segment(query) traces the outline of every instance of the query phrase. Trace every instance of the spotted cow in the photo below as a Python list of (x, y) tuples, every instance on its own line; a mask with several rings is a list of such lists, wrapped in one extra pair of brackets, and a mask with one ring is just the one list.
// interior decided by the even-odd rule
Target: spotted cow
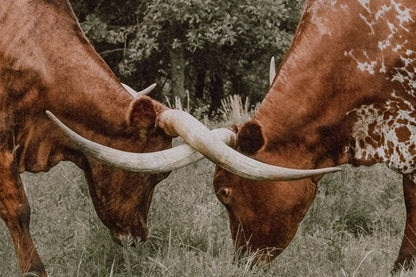
[[(404, 236), (394, 268), (408, 266), (416, 252), (416, 2), (412, 0), (308, 0), (291, 46), (281, 64), (265, 98), (254, 117), (238, 128), (236, 147), (238, 151), (262, 162), (296, 168), (314, 168), (349, 163), (355, 165), (369, 165), (381, 163), (402, 174), (407, 217)], [(214, 185), (217, 196), (227, 209), (229, 216), (232, 236), (238, 247), (258, 252), (258, 261), (268, 262), (284, 250), (293, 238), (301, 221), (307, 212), (315, 196), (319, 179), (315, 177), (294, 181), (254, 181), (239, 177), (218, 167), (215, 176)]]

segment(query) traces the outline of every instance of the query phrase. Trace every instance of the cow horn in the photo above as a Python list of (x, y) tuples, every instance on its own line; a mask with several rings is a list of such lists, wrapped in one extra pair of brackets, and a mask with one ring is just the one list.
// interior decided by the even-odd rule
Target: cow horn
[(266, 164), (250, 158), (236, 151), (222, 142), (214, 135), (202, 124), (188, 113), (178, 110), (167, 110), (160, 115), (157, 124), (169, 134), (176, 134), (182, 137), (186, 143), (187, 143), (206, 157), (219, 166), (235, 174), (245, 178), (256, 180), (294, 180), (337, 171), (342, 170), (337, 167), (307, 170), (291, 169)]
[(156, 84), (155, 83), (146, 88), (145, 89), (138, 92), (134, 90), (134, 89), (127, 85), (123, 83), (121, 83), (123, 87), (127, 90), (132, 97), (137, 98), (138, 98), (151, 92), (156, 86)]
[(276, 70), (275, 59), (273, 56), (270, 61), (269, 78), (269, 84), (271, 85), (273, 82), (274, 78), (276, 74)]
[[(137, 172), (157, 173), (168, 172), (180, 168), (195, 162), (205, 157), (202, 155), (187, 144), (185, 144), (169, 149), (151, 153), (134, 153), (117, 150), (91, 141), (77, 134), (65, 125), (49, 111), (46, 112), (49, 118), (62, 129), (69, 138), (83, 151), (88, 153), (98, 160), (110, 165), (125, 169), (125, 170)], [(225, 143), (230, 144), (234, 144), (234, 132), (228, 129), (220, 128), (211, 131), (214, 136)]]

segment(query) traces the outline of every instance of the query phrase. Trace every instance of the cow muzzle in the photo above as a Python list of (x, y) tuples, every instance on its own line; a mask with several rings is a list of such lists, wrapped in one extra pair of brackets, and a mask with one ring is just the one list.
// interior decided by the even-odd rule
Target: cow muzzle
[(276, 248), (272, 247), (265, 248), (254, 251), (252, 250), (248, 250), (251, 248), (247, 245), (244, 246), (236, 249), (235, 256), (236, 259), (241, 262), (247, 262), (257, 266), (264, 266), (268, 264), (274, 260), (283, 250), (283, 249)]
[(110, 234), (113, 241), (118, 244), (125, 247), (135, 247), (139, 245), (139, 244), (147, 239), (147, 232), (143, 235), (142, 236), (138, 235), (133, 235), (130, 233), (114, 232), (110, 231)]

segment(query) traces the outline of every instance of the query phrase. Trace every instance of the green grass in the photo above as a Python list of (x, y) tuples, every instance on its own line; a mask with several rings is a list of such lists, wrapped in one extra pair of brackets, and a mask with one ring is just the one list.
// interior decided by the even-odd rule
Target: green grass
[[(250, 268), (249, 259), (238, 264), (233, 261), (233, 248), (226, 211), (216, 199), (211, 185), (214, 165), (205, 160), (175, 172), (157, 186), (149, 215), (150, 238), (136, 248), (122, 248), (112, 242), (105, 228), (95, 214), (82, 173), (70, 163), (61, 163), (48, 173), (22, 175), (32, 209), (32, 219), (31, 230), (35, 243), (50, 276), (250, 276), (388, 276), (399, 249), (404, 226), (405, 215), (400, 176), (381, 166), (353, 169), (348, 166), (344, 172), (326, 176), (320, 183), (318, 194), (296, 237), (287, 250), (268, 266)], [(1, 220), (0, 227), (0, 276), (19, 276), (14, 249), (6, 227)], [(397, 276), (413, 276), (415, 272), (402, 272)]]

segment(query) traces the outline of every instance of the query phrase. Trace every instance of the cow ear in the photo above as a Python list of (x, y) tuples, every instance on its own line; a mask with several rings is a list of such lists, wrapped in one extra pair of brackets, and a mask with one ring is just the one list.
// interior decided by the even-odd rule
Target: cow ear
[(247, 122), (239, 129), (237, 143), (240, 151), (248, 155), (253, 155), (264, 145), (265, 141), (262, 133), (261, 126), (254, 120)]
[(137, 99), (133, 100), (131, 104), (130, 103), (130, 108), (128, 113), (127, 120), (130, 126), (136, 126), (142, 129), (146, 130), (155, 126), (157, 115), (157, 108), (152, 100), (148, 96), (144, 96)]

